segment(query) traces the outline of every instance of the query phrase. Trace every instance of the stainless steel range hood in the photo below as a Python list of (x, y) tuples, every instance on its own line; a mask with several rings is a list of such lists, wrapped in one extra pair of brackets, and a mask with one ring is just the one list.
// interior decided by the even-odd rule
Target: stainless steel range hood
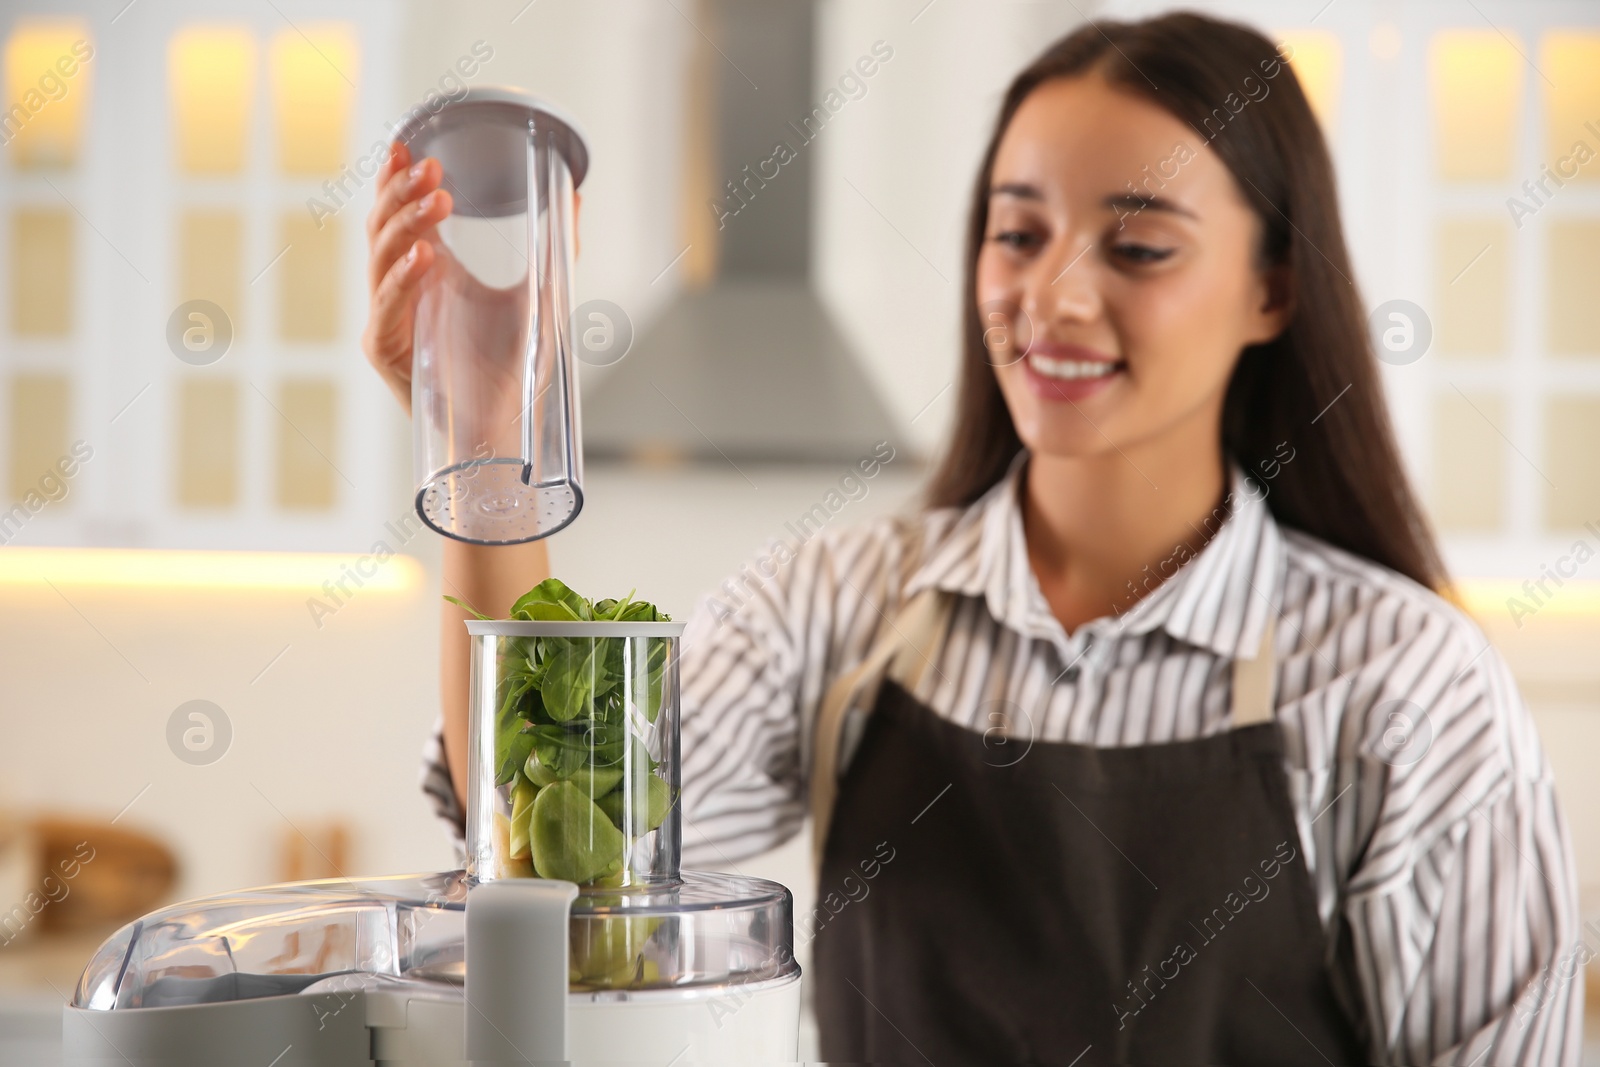
[(813, 87), (815, 16), (813, 0), (710, 0), (681, 10), (696, 23), (697, 47), (689, 121), (703, 126), (686, 139), (688, 183), (683, 211), (701, 213), (688, 221), (689, 260), (704, 265), (684, 291), (637, 339), (632, 352), (585, 397), (582, 415), (585, 453), (596, 458), (676, 458), (714, 461), (816, 462), (857, 460), (877, 441), (900, 439), (895, 421), (809, 284), (815, 141), (829, 135), (824, 124), (805, 125), (821, 99)]

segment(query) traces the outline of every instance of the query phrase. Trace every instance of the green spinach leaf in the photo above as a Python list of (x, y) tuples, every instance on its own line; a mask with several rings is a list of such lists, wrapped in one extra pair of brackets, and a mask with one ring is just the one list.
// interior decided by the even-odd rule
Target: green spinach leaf
[(546, 658), (543, 662), (544, 672), (540, 682), (540, 690), (546, 707), (556, 721), (567, 722), (582, 717), (594, 717), (595, 703), (615, 685), (618, 675), (608, 668), (605, 655), (606, 647), (615, 639), (597, 638), (557, 638), (545, 638), (543, 645)]
[[(631, 839), (660, 825), (673, 803), (669, 787), (651, 773), (657, 767), (642, 739), (631, 733), (628, 702), (638, 701), (638, 713), (653, 724), (661, 711), (669, 641), (657, 638), (532, 636), (505, 638), (496, 666), (495, 770), (497, 786), (514, 785), (513, 814), (523, 820), (535, 869), (545, 876), (595, 883), (622, 876)], [(592, 603), (553, 577), (538, 584), (517, 600), (510, 613), (513, 620), (572, 622), (669, 622), (671, 617), (634, 595)], [(470, 612), (469, 605), (447, 598)], [(634, 780), (624, 784), (624, 771)]]
[(572, 590), (558, 579), (550, 578), (540, 583), (514, 603), (511, 612), (512, 620), (579, 621), (592, 621), (594, 616), (593, 608), (589, 601)]
[(461, 609), (472, 615), (480, 621), (493, 621), (490, 616), (484, 615), (463, 600), (449, 595), (444, 595), (443, 599)]

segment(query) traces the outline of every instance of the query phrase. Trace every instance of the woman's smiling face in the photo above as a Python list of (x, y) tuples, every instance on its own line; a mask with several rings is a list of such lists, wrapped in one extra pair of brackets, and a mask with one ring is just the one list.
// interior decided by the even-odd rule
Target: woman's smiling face
[(1036, 454), (1081, 458), (1138, 449), (1217, 447), (1226, 388), (1242, 347), (1276, 337), (1288, 317), (1256, 261), (1259, 223), (1223, 162), (1188, 125), (1153, 104), (1090, 75), (1044, 82), (1024, 99), (1001, 138), (991, 175), (987, 226), (977, 262), (975, 294), (991, 362), (1020, 438)]

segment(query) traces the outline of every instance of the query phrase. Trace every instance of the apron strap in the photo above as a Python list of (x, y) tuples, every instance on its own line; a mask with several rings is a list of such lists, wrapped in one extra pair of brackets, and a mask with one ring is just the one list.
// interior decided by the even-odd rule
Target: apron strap
[(1231, 717), (1234, 728), (1272, 721), (1275, 716), (1275, 668), (1274, 643), (1275, 621), (1270, 612), (1266, 619), (1259, 648), (1252, 659), (1235, 658), (1232, 665)]
[(905, 602), (882, 631), (862, 662), (830, 684), (823, 696), (816, 720), (809, 784), (813, 830), (812, 847), (814, 868), (820, 867), (840, 775), (841, 742), (847, 714), (854, 707), (870, 708), (884, 674), (916, 690), (930, 663), (936, 642), (943, 636), (954, 599), (929, 586)]
[[(954, 600), (930, 586), (908, 600), (888, 623), (862, 662), (829, 685), (822, 699), (816, 720), (809, 781), (814, 867), (819, 870), (838, 787), (842, 736), (846, 717), (852, 708), (870, 708), (882, 678), (888, 676), (916, 691), (928, 668), (937, 643), (947, 627)], [(1232, 665), (1231, 715), (1234, 728), (1272, 721), (1275, 716), (1275, 620), (1268, 614), (1256, 655), (1249, 659), (1236, 658)]]

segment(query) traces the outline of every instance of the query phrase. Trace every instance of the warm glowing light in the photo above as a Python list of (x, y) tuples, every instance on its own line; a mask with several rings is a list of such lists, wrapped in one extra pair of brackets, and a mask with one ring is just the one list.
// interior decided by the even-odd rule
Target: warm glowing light
[(0, 142), (10, 144), (16, 167), (70, 167), (76, 163), (81, 145), (95, 51), (86, 24), (78, 21), (23, 23), (12, 33), (5, 46), (4, 113), (0, 115)]
[(256, 69), (256, 46), (250, 30), (242, 27), (197, 26), (182, 29), (173, 36), (169, 48), (169, 76), (178, 164), (184, 172), (206, 174), (235, 174), (244, 170)]
[(1324, 131), (1330, 135), (1337, 122), (1341, 59), (1340, 42), (1334, 32), (1317, 30), (1289, 31), (1278, 35), (1280, 51), (1290, 55), (1290, 65)]
[(1542, 592), (1535, 584), (1532, 596), (1521, 581), (1490, 579), (1463, 579), (1454, 584), (1455, 601), (1476, 618), (1508, 618), (1512, 606), (1531, 610), (1528, 619), (1534, 614), (1553, 617), (1600, 617), (1600, 581), (1567, 579), (1558, 587), (1553, 580), (1547, 581)]
[(112, 588), (242, 590), (247, 589), (320, 593), (324, 582), (346, 580), (348, 589), (409, 595), (421, 589), (426, 576), (422, 565), (412, 557), (394, 554), (381, 561), (377, 555), (279, 552), (191, 551), (129, 549), (11, 547), (0, 550), (0, 585), (45, 585)]
[(1546, 93), (1546, 152), (1549, 164), (1566, 180), (1600, 181), (1600, 166), (1581, 162), (1591, 157), (1598, 146), (1596, 129), (1600, 129), (1600, 32), (1564, 30), (1547, 33), (1541, 41), (1540, 66), (1551, 84)]
[(284, 173), (295, 175), (336, 174), (346, 160), (349, 128), (358, 77), (359, 46), (355, 30), (346, 24), (306, 24), (303, 34), (299, 29), (279, 31), (270, 45), (271, 90), (274, 106), (280, 167)]
[(1523, 83), (1523, 60), (1510, 40), (1494, 29), (1465, 29), (1440, 32), (1430, 47), (1430, 80), (1432, 88), (1436, 163), (1439, 176), (1447, 180), (1468, 181), (1508, 179), (1512, 174), (1516, 127)]

